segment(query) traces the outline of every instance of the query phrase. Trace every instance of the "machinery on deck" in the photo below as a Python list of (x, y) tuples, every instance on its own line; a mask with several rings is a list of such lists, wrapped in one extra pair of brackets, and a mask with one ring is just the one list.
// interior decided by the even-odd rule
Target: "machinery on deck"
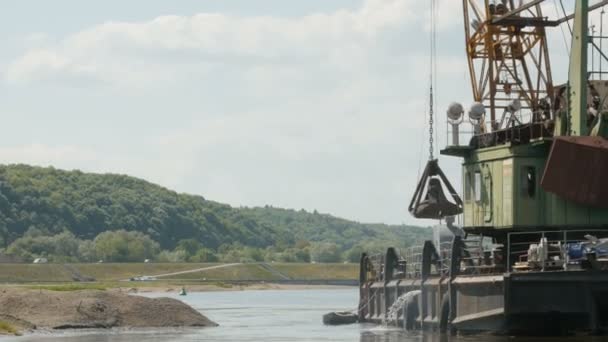
[[(608, 331), (608, 82), (602, 79), (605, 72), (588, 63), (596, 57), (608, 61), (598, 42), (606, 37), (588, 35), (588, 13), (605, 5), (608, 1), (600, 1), (590, 6), (587, 0), (576, 0), (573, 14), (550, 20), (542, 12), (544, 0), (463, 0), (467, 56), (474, 102), (467, 114), (472, 133), (467, 145), (459, 145), (463, 137), (459, 128), (466, 120), (463, 106), (454, 102), (448, 110), (448, 125), (451, 129), (451, 144), (441, 151), (442, 155), (462, 158), (462, 198), (449, 182), (432, 153), (408, 209), (414, 217), (445, 220), (446, 226), (436, 226), (433, 240), (405, 251), (390, 248), (382, 255), (361, 255), (359, 321), (394, 322), (408, 329), (471, 330), (505, 331), (511, 333), (585, 331), (597, 333)], [(546, 30), (566, 23), (572, 31), (568, 80), (561, 86), (553, 86)], [(463, 227), (454, 226), (454, 217), (460, 215)], [(433, 123), (431, 106), (431, 137)]]

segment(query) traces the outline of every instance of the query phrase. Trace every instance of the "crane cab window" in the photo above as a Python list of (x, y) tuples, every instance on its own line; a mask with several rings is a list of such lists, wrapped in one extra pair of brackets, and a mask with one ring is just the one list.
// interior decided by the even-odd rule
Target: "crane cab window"
[(529, 198), (534, 198), (536, 194), (537, 183), (536, 178), (537, 180), (536, 173), (536, 168), (532, 166), (523, 166), (521, 172), (521, 196)]
[(465, 174), (465, 187), (464, 191), (465, 195), (465, 201), (469, 202), (471, 199), (473, 190), (472, 186), (473, 186), (471, 178), (471, 173), (470, 171), (466, 171)]
[(477, 170), (479, 171), (475, 171), (474, 178), (474, 185), (475, 201), (477, 202), (481, 202), (482, 198), (481, 192), (482, 188), (482, 180), (481, 171)]

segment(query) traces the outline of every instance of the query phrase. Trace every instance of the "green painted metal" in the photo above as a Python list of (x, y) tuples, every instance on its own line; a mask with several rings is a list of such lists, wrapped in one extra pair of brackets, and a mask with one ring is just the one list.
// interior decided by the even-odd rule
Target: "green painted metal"
[[(542, 195), (539, 185), (543, 166), (546, 159), (547, 144), (538, 145), (502, 146), (477, 150), (465, 159), (464, 168), (465, 199), (464, 209), (465, 213), (464, 218), (465, 227), (506, 227), (537, 225), (542, 223), (542, 216), (544, 209), (542, 205)], [(524, 175), (521, 170), (532, 168), (534, 192), (532, 196), (524, 195), (521, 178)]]
[(590, 134), (592, 136), (596, 136), (603, 137), (608, 139), (608, 112), (602, 112), (599, 116), (599, 117)]
[(511, 146), (506, 145), (476, 150), (466, 157), (463, 166), (464, 206), (464, 229), (472, 229), (487, 228), (499, 230), (511, 229), (532, 230), (547, 228), (599, 227), (608, 224), (608, 211), (600, 208), (585, 207), (562, 199), (541, 189), (540, 182), (547, 160), (550, 143), (545, 143)]
[(568, 93), (569, 109), (569, 125), (566, 134), (569, 135), (579, 136), (588, 135), (588, 131), (586, 119), (587, 113), (587, 62), (588, 40), (587, 32), (588, 30), (588, 0), (577, 0), (575, 6), (575, 15), (573, 25), (570, 62), (569, 69)]
[[(445, 148), (442, 154), (462, 157), (464, 161), (463, 165), (464, 213), (463, 217), (465, 230), (477, 230), (486, 228), (490, 230), (536, 230), (543, 228), (603, 227), (608, 226), (608, 210), (583, 206), (563, 199), (544, 191), (540, 185), (551, 145), (551, 140), (538, 140), (528, 144), (516, 145), (508, 144), (485, 148), (475, 149), (469, 147), (456, 149), (452, 147)], [(568, 91), (569, 113), (562, 113), (556, 122), (555, 135), (586, 135), (590, 134), (587, 124), (587, 43), (588, 0), (576, 0), (569, 75)], [(602, 136), (608, 136), (608, 113), (603, 113), (591, 133)]]

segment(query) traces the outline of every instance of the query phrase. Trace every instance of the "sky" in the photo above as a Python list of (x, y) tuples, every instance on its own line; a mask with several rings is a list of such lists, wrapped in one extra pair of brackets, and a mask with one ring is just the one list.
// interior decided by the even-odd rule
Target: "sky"
[[(429, 225), (433, 222), (413, 220), (406, 209), (428, 152), (429, 27), (429, 2), (410, 0), (172, 0), (95, 1), (67, 0), (41, 1), (25, 0), (2, 3), (0, 23), (0, 114), (4, 122), (0, 142), (0, 164), (23, 163), (92, 172), (128, 174), (179, 191), (238, 206), (273, 206), (323, 212), (358, 221)], [(461, 1), (438, 0), (437, 147), (446, 145), (445, 109), (450, 102), (472, 103), (465, 59)], [(456, 187), (460, 186), (459, 159), (443, 157), (439, 160)], [(561, 33), (551, 35), (558, 70), (563, 70), (565, 50)]]

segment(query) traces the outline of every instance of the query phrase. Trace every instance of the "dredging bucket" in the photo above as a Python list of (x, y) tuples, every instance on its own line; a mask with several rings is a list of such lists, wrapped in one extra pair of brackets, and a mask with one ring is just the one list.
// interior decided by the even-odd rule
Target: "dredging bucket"
[[(461, 199), (440, 168), (436, 159), (433, 159), (428, 162), (414, 194), (408, 208), (409, 212), (416, 218), (435, 219), (441, 219), (448, 216), (453, 216), (462, 213), (463, 203)], [(454, 202), (448, 200), (443, 190), (444, 185)]]

